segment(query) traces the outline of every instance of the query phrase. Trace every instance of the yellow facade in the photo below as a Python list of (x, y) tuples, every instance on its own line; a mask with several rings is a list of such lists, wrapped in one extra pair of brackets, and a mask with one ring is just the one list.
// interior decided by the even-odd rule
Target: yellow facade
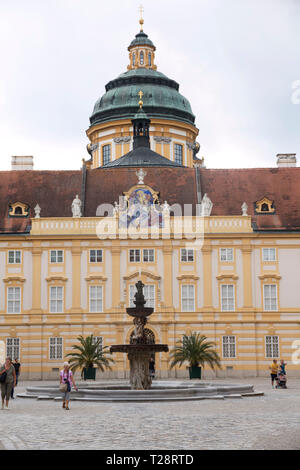
[[(270, 360), (267, 356), (266, 337), (278, 337), (279, 356), (288, 361), (294, 352), (293, 343), (299, 336), (299, 309), (288, 307), (281, 301), (282, 293), (281, 280), (288, 275), (287, 267), (280, 264), (282, 250), (300, 250), (299, 238), (291, 234), (259, 234), (252, 231), (250, 217), (212, 217), (204, 217), (204, 235), (202, 246), (196, 245), (192, 259), (181, 260), (181, 250), (191, 249), (193, 240), (179, 239), (174, 236), (175, 221), (171, 221), (171, 239), (121, 239), (101, 240), (97, 237), (95, 228), (100, 218), (32, 219), (32, 229), (30, 235), (22, 237), (3, 237), (1, 245), (2, 259), (6, 259), (2, 290), (5, 297), (0, 313), (0, 339), (6, 341), (12, 338), (19, 338), (19, 349), (23, 378), (54, 378), (66, 354), (70, 352), (77, 336), (92, 334), (103, 338), (103, 345), (110, 345), (129, 341), (133, 328), (131, 320), (125, 313), (130, 301), (130, 289), (140, 278), (145, 285), (153, 286), (155, 312), (151, 317), (148, 327), (154, 332), (156, 342), (167, 343), (171, 349), (181, 336), (192, 331), (201, 332), (216, 343), (216, 348), (222, 359), (223, 370), (218, 372), (218, 376), (267, 374)], [(167, 353), (160, 353), (156, 359), (156, 369), (162, 377), (186, 375), (185, 367), (169, 371)], [(20, 313), (8, 313), (8, 287), (21, 287), (21, 304)], [(127, 358), (117, 353), (112, 371), (105, 376), (122, 377), (129, 374)], [(264, 304), (264, 285), (275, 285), (277, 290), (277, 304), (275, 310), (269, 311)], [(62, 287), (62, 312), (51, 312), (50, 287)], [(102, 287), (102, 312), (91, 313), (91, 286)], [(233, 285), (234, 301), (232, 309), (226, 312), (222, 307), (222, 286)], [(194, 286), (193, 310), (184, 312), (182, 290), (183, 286)], [(62, 338), (62, 356), (60, 360), (50, 358), (50, 338)], [(224, 357), (223, 336), (235, 338), (235, 357)], [(21, 250), (21, 264), (8, 264), (8, 251)], [(262, 250), (267, 247), (276, 249), (275, 261), (263, 261)], [(93, 262), (90, 258), (90, 250), (102, 250), (101, 262)], [(129, 249), (140, 250), (140, 261), (130, 262)], [(143, 250), (154, 249), (154, 259), (146, 263), (143, 258)], [(62, 262), (51, 262), (51, 252), (63, 252)], [(289, 363), (289, 373), (296, 373), (298, 366)], [(225, 257), (230, 253), (230, 260), (221, 259), (221, 249)]]

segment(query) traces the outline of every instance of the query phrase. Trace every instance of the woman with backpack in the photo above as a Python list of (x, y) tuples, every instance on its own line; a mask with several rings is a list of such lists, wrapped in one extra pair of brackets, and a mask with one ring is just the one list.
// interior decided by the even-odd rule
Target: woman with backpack
[(61, 406), (67, 410), (69, 410), (69, 403), (70, 393), (73, 385), (76, 391), (78, 391), (78, 389), (75, 383), (72, 371), (70, 370), (70, 366), (68, 362), (64, 362), (64, 367), (60, 372), (60, 391), (62, 392), (63, 396), (63, 406)]

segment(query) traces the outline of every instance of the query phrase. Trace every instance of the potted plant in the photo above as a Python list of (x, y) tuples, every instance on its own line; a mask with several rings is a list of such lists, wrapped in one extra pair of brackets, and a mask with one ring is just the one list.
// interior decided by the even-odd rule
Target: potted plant
[(189, 335), (184, 335), (182, 339), (176, 342), (175, 348), (170, 353), (171, 368), (178, 364), (180, 368), (184, 362), (189, 362), (189, 371), (190, 379), (197, 378), (201, 379), (201, 368), (207, 363), (213, 370), (216, 366), (221, 369), (220, 357), (214, 348), (216, 343), (207, 340), (207, 337), (199, 333), (193, 332)]
[(111, 370), (110, 363), (115, 361), (112, 358), (108, 356), (108, 346), (101, 347), (100, 340), (95, 341), (93, 335), (85, 337), (81, 336), (77, 338), (80, 344), (76, 344), (71, 347), (77, 352), (66, 354), (70, 359), (69, 361), (71, 369), (74, 373), (77, 369), (81, 369), (81, 376), (86, 380), (90, 379), (95, 380), (96, 376), (96, 369), (99, 368), (103, 372), (106, 368)]

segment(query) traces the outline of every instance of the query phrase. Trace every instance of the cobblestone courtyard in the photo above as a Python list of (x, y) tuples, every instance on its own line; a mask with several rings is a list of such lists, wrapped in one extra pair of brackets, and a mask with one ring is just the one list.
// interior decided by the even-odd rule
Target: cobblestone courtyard
[[(239, 399), (207, 400), (187, 402), (153, 403), (97, 403), (71, 402), (71, 411), (64, 411), (60, 402), (35, 400), (18, 398), (10, 402), (11, 409), (0, 411), (0, 449), (102, 449), (117, 450), (128, 449), (132, 450), (149, 449), (174, 450), (209, 449), (300, 449), (300, 379), (289, 379), (287, 391), (272, 389), (268, 377), (249, 379), (230, 379), (226, 382), (254, 384), (256, 391), (265, 391), (265, 396)], [(17, 392), (22, 393), (28, 385), (47, 384), (51, 382), (21, 382)]]

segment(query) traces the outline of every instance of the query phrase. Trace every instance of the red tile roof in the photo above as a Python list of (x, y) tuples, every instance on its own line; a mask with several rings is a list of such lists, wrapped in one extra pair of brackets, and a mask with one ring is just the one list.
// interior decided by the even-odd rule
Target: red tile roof
[[(271, 168), (237, 169), (201, 169), (201, 188), (202, 194), (207, 193), (214, 205), (212, 211), (212, 215), (238, 215), (242, 213), (241, 208), (242, 203), (246, 202), (248, 206), (248, 214), (253, 217), (254, 227), (260, 230), (300, 230), (300, 168), (294, 167), (290, 168)], [(255, 202), (263, 198), (266, 197), (274, 202), (275, 212), (272, 214), (255, 214)]]
[[(34, 217), (34, 207), (38, 203), (41, 208), (41, 217), (72, 217), (71, 204), (77, 193), (81, 200), (85, 199), (84, 217), (95, 217), (98, 205), (105, 203), (113, 204), (126, 191), (138, 183), (135, 168), (113, 168), (109, 170), (95, 169), (87, 171), (85, 193), (84, 199), (82, 192), (82, 171), (14, 171), (0, 172), (0, 233), (20, 233), (28, 230), (31, 218), (8, 218), (9, 204), (19, 201), (29, 205), (30, 217)], [(206, 192), (213, 203), (212, 215), (240, 215), (242, 202), (246, 202), (248, 206), (248, 214), (252, 216), (254, 225), (259, 230), (300, 230), (300, 168), (223, 169), (212, 169), (200, 168), (200, 180), (202, 197)], [(196, 205), (197, 201), (197, 192), (196, 171), (192, 168), (146, 168), (147, 174), (143, 181), (159, 193), (161, 204), (166, 200), (171, 205), (175, 203)], [(255, 213), (255, 202), (266, 197), (274, 202), (275, 210), (274, 214), (264, 214), (260, 215)]]

